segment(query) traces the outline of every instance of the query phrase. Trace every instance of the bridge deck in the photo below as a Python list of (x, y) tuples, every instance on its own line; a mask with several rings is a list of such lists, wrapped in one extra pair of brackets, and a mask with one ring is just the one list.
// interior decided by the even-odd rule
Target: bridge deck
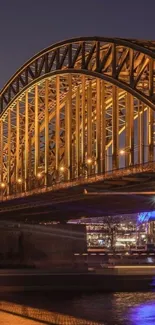
[[(104, 181), (94, 183), (75, 186), (71, 188), (61, 189), (57, 191), (51, 191), (30, 196), (26, 196), (21, 198), (17, 198), (13, 200), (1, 202), (0, 205), (0, 214), (2, 218), (9, 218), (17, 220), (24, 220), (28, 218), (35, 220), (50, 220), (52, 219), (63, 220), (71, 218), (77, 218), (85, 216), (91, 216), (89, 217), (108, 215), (106, 214), (135, 213), (145, 211), (150, 211), (154, 209), (153, 198), (152, 194), (146, 196), (142, 195), (126, 195), (128, 196), (120, 195), (101, 195), (108, 190), (104, 186)], [(117, 191), (137, 192), (150, 191), (150, 192), (155, 190), (155, 174), (148, 173), (132, 175), (131, 179), (126, 180), (126, 186), (122, 177), (118, 177), (109, 186), (108, 191), (119, 192)], [(89, 195), (84, 195), (84, 189), (86, 189)], [(99, 195), (93, 195), (95, 191)], [(136, 181), (132, 181), (134, 177)]]

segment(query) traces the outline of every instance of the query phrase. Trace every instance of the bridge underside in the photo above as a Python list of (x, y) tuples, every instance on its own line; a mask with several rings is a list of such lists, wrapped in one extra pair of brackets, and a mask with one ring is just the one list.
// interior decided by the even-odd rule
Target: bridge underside
[[(135, 213), (154, 210), (155, 204), (155, 195), (152, 194), (148, 195), (138, 195), (138, 192), (154, 191), (155, 187), (155, 173), (147, 172), (143, 173), (121, 177), (116, 177), (110, 180), (102, 181), (89, 184), (86, 184), (57, 191), (53, 191), (13, 200), (0, 203), (0, 215), (1, 219), (8, 219), (12, 220), (33, 222), (55, 220), (63, 222), (66, 220), (84, 217), (94, 217), (108, 215)], [(106, 191), (115, 193), (125, 191), (132, 194), (124, 195), (103, 195)], [(137, 192), (137, 195), (133, 195), (132, 192)], [(85, 190), (87, 190), (87, 194), (84, 194)]]

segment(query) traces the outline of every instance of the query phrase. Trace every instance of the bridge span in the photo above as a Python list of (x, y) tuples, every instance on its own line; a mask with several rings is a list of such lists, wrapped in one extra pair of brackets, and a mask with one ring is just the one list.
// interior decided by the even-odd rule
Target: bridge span
[(41, 191), (32, 195), (23, 195), (20, 197), (13, 198), (10, 200), (6, 200), (0, 203), (0, 213), (1, 219), (6, 219), (19, 221), (22, 220), (32, 220), (36, 221), (47, 220), (58, 220), (62, 222), (69, 219), (84, 217), (90, 217), (103, 216), (109, 214), (118, 214), (135, 213), (154, 210), (155, 202), (155, 176), (153, 172), (145, 172), (141, 173), (137, 173), (124, 176), (114, 176), (108, 179), (96, 180), (90, 182), (86, 182), (72, 186), (63, 187), (56, 190)]
[[(1, 215), (15, 215), (20, 218), (28, 215), (43, 214), (55, 217), (59, 214), (67, 217), (111, 213), (121, 211), (151, 208), (149, 199), (138, 196), (124, 199), (116, 197), (107, 198), (82, 195), (84, 190), (87, 187), (99, 190), (122, 186), (128, 187), (128, 182), (138, 184), (135, 191), (141, 188), (141, 178), (140, 173), (144, 175), (144, 183), (154, 191), (153, 181), (154, 177), (155, 139), (155, 42), (113, 38), (97, 37), (84, 37), (64, 41), (53, 45), (37, 54), (20, 68), (8, 82), (0, 92), (0, 194), (1, 198), (0, 211)], [(145, 173), (150, 173), (147, 179), (153, 185), (147, 185)], [(135, 174), (131, 182), (131, 174)]]

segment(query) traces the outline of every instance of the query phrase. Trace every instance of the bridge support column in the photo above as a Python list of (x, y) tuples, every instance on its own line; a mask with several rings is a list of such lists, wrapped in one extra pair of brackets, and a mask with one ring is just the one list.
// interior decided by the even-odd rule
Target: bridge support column
[(118, 101), (118, 90), (116, 86), (113, 86), (113, 99), (112, 116), (112, 141), (113, 139), (112, 146), (112, 169), (118, 169), (119, 167), (119, 160), (118, 151), (119, 129), (119, 118)]
[(29, 126), (28, 128), (29, 124), (29, 114), (28, 109), (29, 111), (28, 95), (28, 91), (26, 91), (25, 98), (25, 191), (28, 191), (28, 176), (29, 178), (28, 171), (29, 155)]
[(10, 193), (11, 189), (11, 111), (9, 108), (8, 113), (8, 150), (7, 165), (7, 195), (8, 195), (12, 194)]
[(49, 102), (49, 80), (46, 80), (45, 83), (45, 186), (48, 186), (48, 182), (49, 162), (49, 112), (48, 108)]
[(39, 181), (37, 179), (38, 170), (39, 160), (39, 104), (38, 99), (39, 101), (38, 94), (38, 85), (35, 85), (35, 178), (36, 176), (35, 182)]
[[(32, 169), (32, 147), (31, 149), (32, 143), (31, 138), (30, 136), (28, 140), (29, 152), (29, 161), (28, 165), (29, 173), (30, 176), (33, 172)], [(31, 190), (32, 182), (31, 178), (29, 175), (28, 179), (28, 189)], [(37, 186), (39, 186), (39, 179), (37, 179), (37, 183), (38, 182)]]
[(141, 162), (144, 163), (145, 161), (145, 145), (144, 147), (145, 141), (145, 136), (146, 138), (145, 131), (145, 126), (144, 128), (145, 124), (145, 119), (144, 121), (145, 116), (144, 107), (144, 103), (142, 103), (142, 107), (141, 122), (141, 129), (142, 133), (141, 131), (142, 141), (142, 150), (141, 154), (142, 154)]
[(66, 172), (67, 174), (67, 180), (70, 180), (72, 177), (72, 76), (70, 75), (68, 75), (68, 84), (69, 88), (67, 96), (67, 100), (65, 108), (65, 166), (67, 170)]
[(105, 82), (103, 81), (101, 81), (101, 172), (103, 173), (105, 172), (105, 168), (106, 152), (106, 124), (105, 107)]
[(147, 112), (147, 116), (148, 124), (147, 122), (148, 128), (148, 161), (153, 161), (153, 155), (154, 157), (153, 152), (153, 124), (154, 120), (153, 111), (149, 106)]
[(141, 104), (139, 100), (138, 102), (138, 164), (140, 164), (142, 160), (142, 129), (141, 116), (142, 114), (140, 106)]
[(125, 151), (126, 149), (125, 156), (125, 167), (128, 167), (130, 164), (130, 129), (129, 129), (130, 127), (129, 122), (130, 106), (130, 98), (127, 92), (126, 95), (126, 106), (125, 123)]
[(131, 165), (134, 165), (134, 104), (133, 97), (131, 94), (127, 93), (126, 98), (126, 119), (125, 123), (126, 127), (125, 142), (126, 150), (125, 155), (126, 159), (125, 157), (126, 168), (127, 167)]
[(16, 191), (18, 191), (18, 179), (20, 175), (19, 176), (20, 163), (20, 118), (19, 105), (20, 105), (18, 100), (16, 107), (16, 153), (15, 157), (16, 163)]
[(58, 76), (56, 76), (56, 120), (55, 129), (56, 141), (55, 158), (55, 163), (57, 174), (58, 176), (59, 174), (59, 159), (60, 143), (60, 77)]
[(79, 176), (80, 174), (80, 91), (79, 86), (76, 91), (76, 162), (77, 174), (75, 175)]
[(86, 97), (85, 81), (85, 77), (86, 76), (82, 75), (82, 104), (82, 115), (81, 113), (82, 121), (81, 138), (81, 156), (82, 170), (83, 175), (85, 171), (85, 113)]
[(144, 149), (145, 149), (144, 145), (145, 141), (145, 138), (146, 134), (145, 136), (144, 125), (145, 125), (144, 120), (144, 104), (142, 102), (138, 101), (138, 164), (140, 164), (144, 163)]
[(0, 123), (0, 179), (2, 184), (3, 182), (3, 121), (1, 118)]
[(97, 77), (96, 84), (96, 97), (97, 95), (96, 102), (96, 157), (97, 167), (96, 172), (99, 173), (101, 172), (101, 80), (98, 78)]
[[(87, 94), (87, 159), (92, 159), (92, 82), (90, 81), (88, 85)], [(92, 172), (92, 166), (90, 163), (88, 166), (88, 174), (89, 176)]]

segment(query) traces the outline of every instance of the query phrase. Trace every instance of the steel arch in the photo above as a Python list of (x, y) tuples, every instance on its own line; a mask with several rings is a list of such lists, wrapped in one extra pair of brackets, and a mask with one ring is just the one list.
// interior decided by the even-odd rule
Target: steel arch
[(0, 93), (0, 102), (1, 112), (7, 107), (18, 93), (33, 80), (37, 80), (41, 76), (54, 71), (66, 69), (69, 71), (72, 69), (77, 70), (77, 68), (84, 71), (89, 74), (92, 71), (97, 73), (102, 78), (129, 92), (154, 109), (155, 109), (154, 85), (155, 43), (146, 41), (142, 42), (135, 40), (130, 40), (114, 38), (89, 37), (72, 39), (58, 43), (40, 52), (31, 59), (20, 69), (15, 74), (5, 86)]
[[(62, 42), (44, 50), (32, 58), (13, 76), (0, 93), (1, 112), (0, 123), (0, 168), (1, 190), (9, 195), (18, 192), (31, 190), (39, 186), (49, 186), (55, 181), (70, 180), (83, 176), (85, 177), (105, 172), (111, 169), (118, 169), (122, 163), (127, 167), (153, 160), (154, 156), (155, 131), (154, 114), (155, 107), (154, 98), (154, 77), (155, 43), (130, 40), (91, 37), (87, 38), (79, 38)], [(124, 158), (118, 157), (123, 145)], [(123, 134), (123, 140), (119, 137)]]

